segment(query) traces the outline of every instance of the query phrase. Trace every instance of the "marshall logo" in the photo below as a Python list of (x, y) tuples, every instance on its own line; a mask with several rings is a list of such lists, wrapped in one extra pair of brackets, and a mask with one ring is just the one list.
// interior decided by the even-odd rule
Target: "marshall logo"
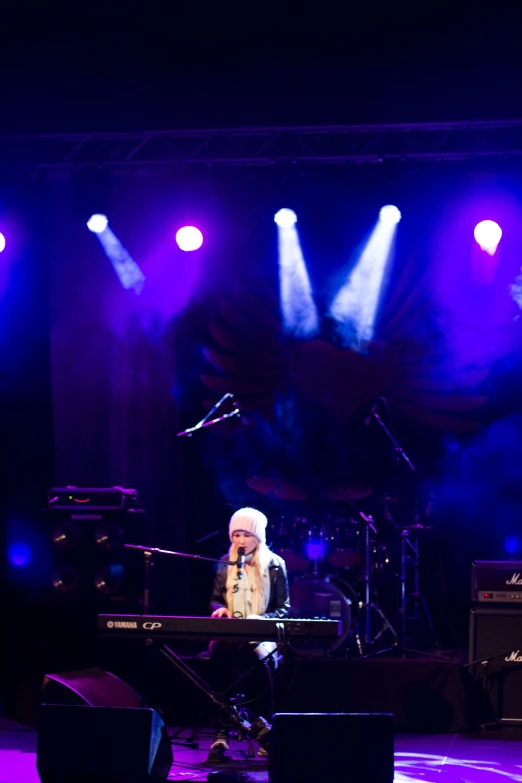
[(107, 628), (133, 629), (137, 629), (137, 622), (133, 621), (107, 621)]
[(508, 580), (506, 580), (506, 585), (522, 585), (522, 577), (521, 573), (513, 573), (512, 577)]
[(515, 650), (517, 651), (512, 651), (509, 655), (505, 657), (505, 661), (508, 662), (522, 662), (522, 655), (520, 654), (520, 650)]

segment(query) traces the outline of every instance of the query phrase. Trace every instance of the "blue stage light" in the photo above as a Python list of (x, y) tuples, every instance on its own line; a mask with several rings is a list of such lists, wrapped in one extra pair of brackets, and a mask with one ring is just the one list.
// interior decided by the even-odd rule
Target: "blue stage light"
[(20, 541), (15, 541), (10, 544), (8, 548), (8, 559), (11, 564), (17, 568), (22, 568), (28, 566), (32, 559), (32, 549), (26, 542)]

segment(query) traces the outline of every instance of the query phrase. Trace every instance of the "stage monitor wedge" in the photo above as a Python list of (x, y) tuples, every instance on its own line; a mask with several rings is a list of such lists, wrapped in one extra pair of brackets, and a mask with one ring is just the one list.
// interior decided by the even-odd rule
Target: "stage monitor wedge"
[(345, 781), (349, 783), (393, 783), (394, 769), (393, 715), (386, 713), (279, 713), (274, 716), (269, 747), (269, 783), (316, 783), (320, 781)]
[(43, 705), (40, 715), (37, 748), (37, 770), (42, 783), (117, 783), (145, 783), (149, 781), (166, 781), (172, 764), (172, 750), (162, 718), (151, 708), (115, 708), (65, 705)]

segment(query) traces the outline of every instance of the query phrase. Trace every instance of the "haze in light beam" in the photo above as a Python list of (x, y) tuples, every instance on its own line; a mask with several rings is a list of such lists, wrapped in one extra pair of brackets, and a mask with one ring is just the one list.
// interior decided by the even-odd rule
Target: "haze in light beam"
[(124, 289), (132, 289), (138, 294), (142, 292), (145, 276), (139, 266), (124, 247), (118, 238), (110, 228), (106, 227), (102, 232), (96, 234), (96, 235), (113, 266)]
[(340, 325), (350, 347), (357, 347), (373, 338), (375, 321), (385, 273), (388, 260), (392, 254), (396, 225), (379, 219), (367, 243), (357, 264), (351, 273), (345, 285), (340, 288), (330, 308), (330, 313)]
[(284, 329), (298, 337), (309, 337), (316, 333), (318, 328), (318, 318), (317, 311), (313, 298), (312, 289), (300, 244), (299, 236), (295, 225), (281, 227), (278, 223), (279, 266), (280, 284), (280, 300)]

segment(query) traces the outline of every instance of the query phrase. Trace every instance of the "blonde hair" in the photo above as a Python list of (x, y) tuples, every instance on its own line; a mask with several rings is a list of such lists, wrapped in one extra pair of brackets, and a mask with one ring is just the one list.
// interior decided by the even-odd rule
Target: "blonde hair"
[[(262, 542), (258, 542), (250, 564), (254, 571), (253, 608), (253, 614), (257, 615), (261, 615), (266, 612), (270, 598), (270, 577), (269, 568), (272, 558), (272, 553), (268, 546)], [(226, 586), (226, 599), (228, 611), (233, 612), (233, 589), (237, 575), (237, 566), (228, 566)], [(237, 551), (237, 546), (233, 541), (228, 554), (230, 562), (236, 561), (238, 556)]]

